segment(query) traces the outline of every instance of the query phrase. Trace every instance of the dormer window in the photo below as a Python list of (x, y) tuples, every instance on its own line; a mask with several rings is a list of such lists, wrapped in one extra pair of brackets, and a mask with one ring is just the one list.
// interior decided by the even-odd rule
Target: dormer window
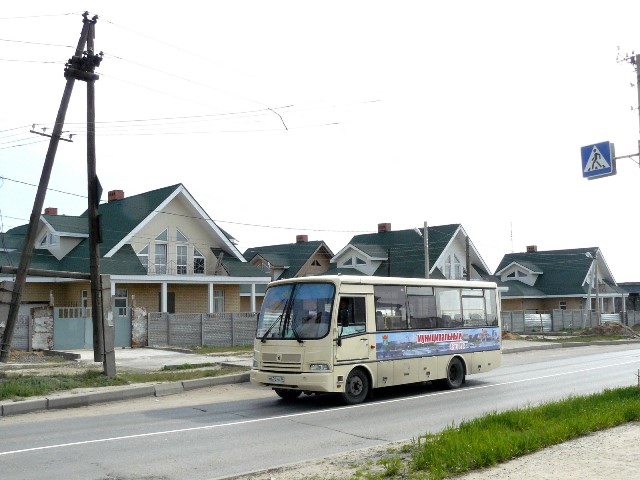
[(344, 261), (341, 265), (341, 267), (349, 268), (353, 268), (357, 266), (361, 266), (367, 264), (365, 260), (355, 255), (354, 255), (344, 260)]
[(510, 279), (523, 278), (528, 277), (528, 274), (526, 272), (519, 270), (515, 270), (507, 275), (507, 278)]
[(58, 245), (59, 241), (59, 239), (58, 235), (50, 232), (47, 232), (43, 237), (40, 242), (40, 246), (44, 248)]

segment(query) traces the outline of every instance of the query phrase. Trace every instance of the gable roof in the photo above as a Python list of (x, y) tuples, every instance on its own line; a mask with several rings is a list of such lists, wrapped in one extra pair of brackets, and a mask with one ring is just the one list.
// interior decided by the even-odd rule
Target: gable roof
[(306, 241), (301, 242), (248, 248), (242, 255), (250, 262), (258, 256), (265, 260), (274, 268), (284, 270), (282, 274), (277, 278), (282, 279), (294, 278), (297, 275), (308, 260), (319, 251), (325, 249), (330, 258), (333, 254), (324, 241)]
[[(373, 274), (376, 276), (414, 277), (419, 278), (424, 277), (425, 269), (423, 228), (389, 231), (367, 234), (360, 234), (353, 237), (347, 246), (342, 249), (336, 256), (351, 248), (356, 249), (375, 259), (383, 260)], [(431, 226), (427, 228), (428, 239), (430, 274), (434, 278), (444, 278), (444, 276), (435, 265), (447, 248), (453, 241), (457, 233), (462, 230), (461, 224), (448, 224), (450, 225)], [(330, 272), (335, 273), (344, 273), (353, 272), (352, 268), (341, 268), (336, 265)], [(484, 272), (484, 264), (477, 269)]]
[[(529, 287), (518, 280), (512, 280), (501, 283), (505, 286), (509, 287), (509, 291), (504, 293), (503, 296), (548, 296), (571, 295), (584, 295), (588, 289), (585, 283), (586, 278), (596, 255), (602, 260), (602, 255), (597, 247), (514, 253), (505, 255), (496, 270), (495, 275), (499, 277), (501, 272), (514, 263), (527, 267), (531, 271), (540, 273), (533, 287)], [(600, 276), (614, 285), (615, 283), (607, 268)]]
[[(102, 204), (98, 208), (98, 212), (101, 216), (102, 244), (106, 250), (105, 256), (109, 257), (114, 254), (131, 240), (137, 232), (143, 228), (152, 218), (161, 213), (163, 208), (179, 195), (183, 196), (194, 212), (194, 216), (198, 216), (202, 218), (211, 231), (213, 236), (217, 237), (224, 246), (225, 252), (243, 261), (244, 259), (228, 234), (219, 227), (215, 223), (200, 206), (182, 184), (177, 184)], [(87, 217), (87, 210), (81, 216)]]

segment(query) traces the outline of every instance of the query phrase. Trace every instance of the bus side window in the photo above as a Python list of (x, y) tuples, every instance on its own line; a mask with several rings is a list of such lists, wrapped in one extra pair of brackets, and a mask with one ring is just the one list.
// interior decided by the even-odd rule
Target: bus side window
[(338, 325), (342, 327), (342, 333), (345, 335), (356, 333), (360, 333), (366, 331), (366, 320), (365, 297), (342, 297), (339, 302), (338, 317)]

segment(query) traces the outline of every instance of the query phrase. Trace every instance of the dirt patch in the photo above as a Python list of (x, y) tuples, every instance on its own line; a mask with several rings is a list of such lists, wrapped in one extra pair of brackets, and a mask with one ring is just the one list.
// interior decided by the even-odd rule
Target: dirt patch
[(514, 333), (505, 331), (505, 332), (502, 333), (502, 339), (505, 340), (518, 340), (522, 339), (522, 336)]
[(625, 325), (618, 323), (612, 323), (606, 322), (606, 323), (585, 329), (580, 335), (587, 336), (614, 336), (637, 337), (638, 333), (631, 328)]

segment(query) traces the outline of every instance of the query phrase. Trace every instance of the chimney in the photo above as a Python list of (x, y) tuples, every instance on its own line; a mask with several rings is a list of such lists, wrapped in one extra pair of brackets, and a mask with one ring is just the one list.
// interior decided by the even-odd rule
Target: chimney
[(389, 223), (379, 223), (378, 226), (378, 233), (382, 233), (391, 231), (391, 224)]
[(122, 190), (112, 190), (108, 192), (108, 202), (114, 201), (116, 200), (120, 200), (124, 198), (124, 191)]
[(56, 207), (46, 207), (44, 211), (44, 214), (47, 215), (57, 215), (58, 213), (58, 212)]
[(528, 253), (534, 253), (538, 251), (537, 249), (537, 245), (530, 245), (526, 247), (527, 254)]
[(308, 241), (308, 235), (297, 235), (296, 238), (296, 243), (307, 243)]

